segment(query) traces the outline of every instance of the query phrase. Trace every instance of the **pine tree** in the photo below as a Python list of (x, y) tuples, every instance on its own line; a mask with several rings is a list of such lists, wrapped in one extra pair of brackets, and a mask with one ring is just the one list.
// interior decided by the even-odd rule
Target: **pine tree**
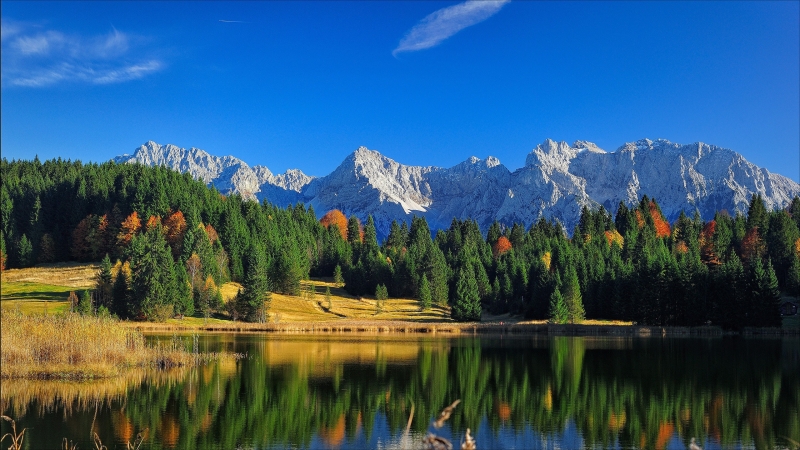
[(388, 299), (388, 292), (386, 286), (382, 284), (378, 284), (376, 288), (375, 294), (376, 302), (376, 314), (380, 314), (383, 310), (385, 301)]
[(185, 267), (179, 263), (175, 265), (176, 287), (176, 297), (173, 303), (174, 305), (174, 313), (182, 318), (185, 314), (190, 316), (194, 314), (194, 303), (192, 285)]
[(113, 285), (112, 268), (109, 256), (107, 253), (101, 263), (101, 267), (95, 279), (95, 292), (98, 303), (98, 306), (104, 306), (109, 309), (113, 309), (112, 305), (113, 293)]
[(549, 316), (549, 322), (557, 324), (564, 324), (568, 322), (569, 318), (569, 311), (563, 297), (558, 289), (557, 289), (552, 292), (550, 299)]
[(175, 271), (171, 251), (159, 227), (155, 225), (143, 234), (135, 236), (131, 241), (129, 250), (131, 254), (130, 258), (132, 275), (131, 284), (131, 291), (134, 310), (141, 313), (150, 320), (163, 321), (172, 316), (174, 310), (173, 303), (178, 298)]
[(788, 295), (800, 298), (800, 256), (799, 258), (795, 252), (792, 257), (786, 280), (786, 291)]
[(465, 270), (463, 266), (459, 271), (457, 277), (455, 295), (451, 312), (452, 318), (457, 321), (479, 321), (481, 313), (480, 299), (478, 295), (477, 284), (472, 270), (468, 266)]
[[(438, 246), (431, 245), (429, 250), (430, 254), (429, 259), (430, 262), (429, 279), (431, 290), (431, 298), (433, 303), (442, 306), (447, 306), (449, 294), (448, 279), (448, 266), (444, 255)], [(478, 294), (476, 282), (476, 287), (475, 294)]]
[(424, 273), (420, 282), (419, 295), (419, 301), (421, 310), (426, 310), (431, 308), (432, 304), (432, 297), (429, 283), (426, 275)]
[(746, 226), (748, 230), (755, 228), (759, 229), (761, 234), (763, 235), (767, 233), (768, 219), (768, 215), (764, 201), (760, 194), (752, 194), (747, 216)]
[(205, 319), (209, 319), (214, 308), (214, 300), (218, 290), (213, 278), (209, 274), (198, 293), (198, 303), (197, 308), (202, 314)]
[(334, 283), (335, 283), (337, 287), (342, 287), (344, 284), (344, 280), (341, 267), (338, 263), (334, 269), (334, 273), (333, 275), (334, 279)]
[(19, 267), (28, 267), (32, 265), (33, 261), (33, 250), (32, 245), (25, 234), (23, 234), (20, 239), (18, 244), (17, 261)]
[(78, 305), (77, 309), (78, 313), (85, 316), (93, 314), (93, 306), (90, 292), (88, 290), (84, 290), (81, 295)]
[(766, 268), (762, 264), (760, 259), (756, 259), (751, 262), (750, 271), (750, 286), (751, 292), (750, 305), (745, 309), (750, 313), (746, 325), (764, 327), (771, 327), (780, 326), (781, 322), (778, 307), (780, 295), (778, 288), (778, 284), (772, 264), (768, 262)]
[(269, 278), (267, 274), (267, 264), (265, 251), (262, 246), (258, 244), (254, 244), (250, 249), (248, 253), (247, 266), (244, 279), (242, 283), (244, 291), (237, 304), (237, 308), (244, 319), (253, 322), (258, 322), (262, 323), (266, 322), (267, 313), (269, 306), (267, 302), (272, 300), (268, 293), (270, 288), (269, 283)]
[(122, 318), (130, 317), (128, 305), (129, 303), (129, 279), (128, 274), (130, 271), (130, 267), (127, 262), (123, 265), (121, 264), (114, 281), (112, 293), (113, 297), (111, 312)]
[(326, 285), (326, 289), (324, 294), (327, 307), (327, 309), (329, 312), (332, 308), (332, 297), (330, 289), (330, 287)]
[(572, 267), (569, 271), (563, 290), (563, 299), (567, 307), (569, 323), (579, 323), (585, 319), (585, 313), (577, 274)]

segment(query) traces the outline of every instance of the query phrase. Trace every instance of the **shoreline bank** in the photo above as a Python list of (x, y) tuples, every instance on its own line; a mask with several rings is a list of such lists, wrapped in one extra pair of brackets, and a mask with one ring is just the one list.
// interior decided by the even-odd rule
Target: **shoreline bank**
[(123, 322), (124, 326), (131, 327), (143, 332), (212, 332), (298, 334), (414, 334), (456, 336), (483, 335), (542, 335), (565, 336), (621, 336), (636, 337), (703, 336), (707, 337), (736, 335), (747, 336), (800, 336), (800, 329), (764, 328), (748, 327), (740, 331), (727, 331), (715, 326), (689, 327), (675, 327), (624, 325), (583, 325), (579, 324), (557, 325), (542, 323), (462, 323), (430, 322), (426, 323), (397, 321), (387, 322), (359, 321), (348, 321), (347, 323), (327, 322), (308, 323), (304, 322), (279, 324), (269, 323), (244, 323), (193, 325)]

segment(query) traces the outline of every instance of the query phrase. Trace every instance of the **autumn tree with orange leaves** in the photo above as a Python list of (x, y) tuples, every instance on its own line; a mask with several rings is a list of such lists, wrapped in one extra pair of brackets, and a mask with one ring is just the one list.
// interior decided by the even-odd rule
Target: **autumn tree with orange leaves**
[(328, 228), (332, 225), (336, 225), (341, 235), (343, 240), (347, 240), (347, 229), (348, 221), (345, 215), (338, 209), (334, 209), (326, 213), (320, 220), (320, 222), (324, 227)]
[(182, 246), (187, 227), (186, 221), (183, 213), (179, 210), (168, 215), (166, 219), (164, 220), (165, 234), (168, 244), (169, 244), (174, 258), (178, 258), (182, 251)]
[(127, 248), (133, 238), (141, 229), (141, 220), (137, 212), (134, 211), (121, 223), (120, 230), (117, 236), (117, 245), (123, 248)]
[(504, 236), (500, 236), (497, 241), (492, 247), (492, 253), (495, 259), (499, 258), (499, 257), (507, 252), (512, 249), (512, 245), (509, 240), (509, 239)]

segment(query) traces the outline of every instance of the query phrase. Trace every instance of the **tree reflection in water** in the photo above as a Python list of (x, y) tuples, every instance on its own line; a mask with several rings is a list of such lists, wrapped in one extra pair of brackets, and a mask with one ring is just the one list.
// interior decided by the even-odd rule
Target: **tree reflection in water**
[(536, 448), (546, 445), (635, 448), (687, 448), (693, 436), (706, 448), (751, 445), (761, 449), (792, 445), (790, 440), (800, 441), (800, 342), (796, 339), (690, 338), (492, 337), (446, 338), (381, 336), (309, 337), (217, 334), (202, 337), (205, 350), (247, 352), (250, 358), (179, 371), (141, 374), (91, 384), (4, 380), (0, 393), (1, 410), (17, 419), (18, 427), (28, 427), (30, 448), (56, 448), (66, 436), (84, 448), (92, 448), (90, 430), (96, 431), (111, 449), (128, 441), (140, 430), (148, 429), (145, 448), (215, 448), (256, 447), (353, 448), (400, 445), (411, 411), (415, 407), (410, 436), (420, 442), (441, 410), (455, 399), (462, 399), (442, 429), (435, 432), (457, 444), (470, 427), (479, 449), (519, 446)]

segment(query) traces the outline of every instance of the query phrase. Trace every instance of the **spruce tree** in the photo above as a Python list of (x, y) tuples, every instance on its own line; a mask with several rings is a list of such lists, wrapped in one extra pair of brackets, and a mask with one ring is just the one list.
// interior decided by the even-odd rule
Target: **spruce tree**
[(549, 322), (557, 324), (564, 324), (568, 322), (569, 318), (569, 311), (563, 297), (558, 289), (553, 291), (550, 297), (549, 318)]
[(385, 302), (388, 298), (388, 291), (385, 285), (379, 283), (376, 288), (375, 294), (376, 302), (376, 314), (381, 313), (383, 310)]
[(113, 309), (112, 304), (111, 306), (113, 295), (113, 282), (111, 270), (112, 268), (109, 256), (107, 253), (101, 263), (101, 267), (95, 279), (95, 291), (98, 302), (98, 306), (105, 306), (106, 308)]
[(420, 282), (419, 295), (419, 301), (421, 310), (425, 310), (429, 309), (432, 305), (432, 299), (430, 287), (427, 277), (424, 273)]
[(334, 283), (335, 283), (337, 287), (342, 287), (344, 284), (344, 280), (341, 267), (338, 263), (334, 269), (333, 278), (334, 276)]
[(91, 315), (93, 312), (93, 306), (90, 292), (88, 290), (84, 290), (81, 295), (78, 305), (77, 312), (84, 316)]
[(568, 310), (568, 321), (571, 323), (579, 323), (585, 319), (585, 313), (578, 278), (575, 269), (570, 268), (563, 290), (563, 298)]
[(331, 293), (330, 288), (329, 286), (326, 286), (325, 294), (324, 294), (327, 307), (327, 308), (329, 312), (332, 308), (332, 297)]
[(747, 309), (750, 313), (749, 320), (745, 325), (764, 327), (774, 327), (782, 325), (778, 307), (780, 295), (777, 279), (772, 265), (769, 260), (765, 269), (759, 258), (752, 262), (750, 278), (752, 297), (750, 300), (752, 302)]
[(271, 296), (268, 296), (269, 286), (269, 279), (267, 273), (267, 264), (265, 252), (262, 246), (258, 244), (253, 244), (248, 252), (247, 265), (245, 275), (242, 284), (244, 290), (238, 301), (237, 309), (243, 318), (248, 321), (264, 323), (266, 320), (266, 316), (268, 308), (267, 301), (271, 301)]
[(795, 253), (792, 258), (788, 271), (786, 281), (786, 291), (788, 295), (800, 298), (800, 257)]
[(33, 248), (31, 243), (25, 234), (23, 234), (18, 243), (17, 261), (17, 265), (22, 268), (32, 266), (33, 258)]
[(121, 318), (126, 318), (130, 316), (128, 305), (129, 305), (129, 281), (126, 272), (127, 266), (121, 264), (114, 282), (112, 294), (113, 298), (111, 308), (111, 312)]
[(458, 272), (455, 291), (455, 296), (451, 312), (452, 318), (457, 321), (479, 321), (481, 313), (480, 299), (478, 294), (477, 283), (475, 279), (473, 271), (468, 266), (465, 270), (463, 266)]
[(176, 286), (176, 297), (173, 303), (174, 307), (174, 313), (181, 316), (188, 315), (190, 316), (194, 314), (194, 302), (192, 288), (187, 271), (183, 265), (179, 263), (175, 264)]
[(131, 286), (134, 310), (141, 313), (150, 320), (163, 321), (170, 317), (173, 313), (173, 302), (178, 298), (176, 280), (171, 251), (158, 226), (148, 230), (142, 235), (138, 235), (132, 239), (129, 249), (132, 275)]

